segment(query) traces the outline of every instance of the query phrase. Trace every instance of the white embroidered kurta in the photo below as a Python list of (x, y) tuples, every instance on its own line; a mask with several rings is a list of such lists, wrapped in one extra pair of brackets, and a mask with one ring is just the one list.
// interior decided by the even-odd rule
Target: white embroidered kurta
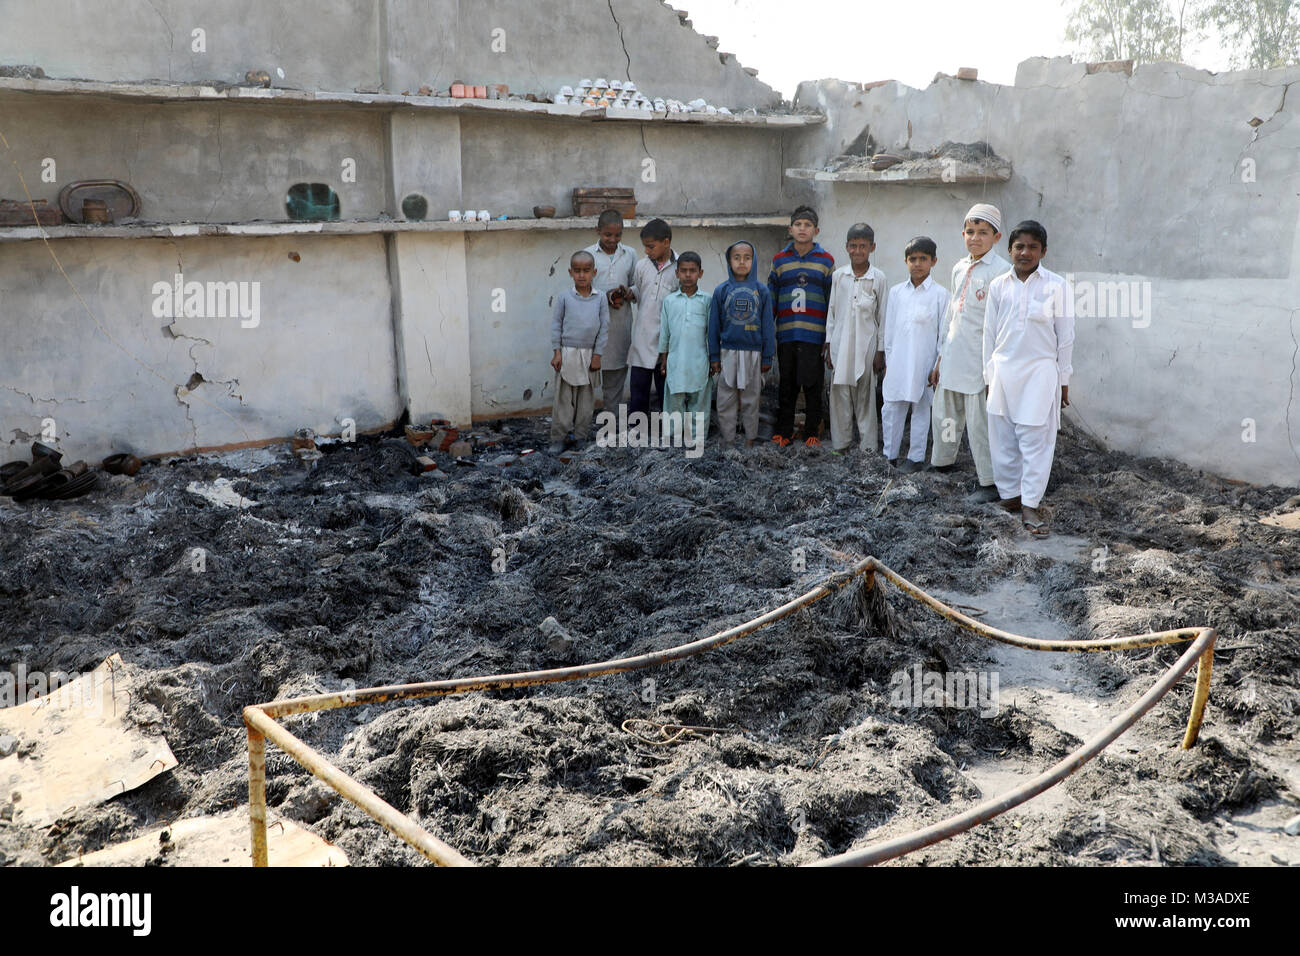
[(940, 332), (950, 299), (949, 293), (929, 275), (919, 287), (909, 279), (892, 287), (889, 292), (884, 341), (886, 368), (883, 386), (883, 399), (887, 402), (919, 402), (928, 386), (928, 378), (938, 356)]
[(1002, 415), (1019, 425), (1059, 424), (1059, 387), (1069, 384), (1075, 333), (1073, 305), (1065, 279), (1041, 266), (1023, 282), (1012, 272), (995, 279), (991, 285), (983, 338), (984, 376), (989, 388), (987, 407), (990, 415)]
[(838, 268), (832, 275), (831, 291), (826, 324), (826, 337), (833, 366), (833, 385), (856, 386), (871, 367), (876, 352), (881, 350), (881, 336), (886, 320), (888, 289), (884, 273), (871, 265), (863, 276), (855, 276), (851, 265)]
[[(596, 263), (596, 272), (592, 288), (604, 293), (622, 286), (631, 289), (634, 285), (634, 274), (637, 254), (630, 246), (620, 243), (613, 254), (606, 254), (597, 242), (585, 250), (593, 255)], [(614, 371), (625, 367), (630, 344), (633, 319), (633, 309), (631, 303), (625, 303), (622, 307), (609, 309), (609, 328), (607, 342), (602, 358), (602, 369)]]
[(667, 296), (678, 288), (676, 273), (676, 255), (672, 251), (661, 269), (646, 256), (637, 261), (634, 273), (635, 284), (634, 290), (637, 297), (636, 312), (632, 327), (631, 340), (627, 361), (628, 367), (653, 368), (657, 365), (662, 303)]
[(957, 262), (952, 271), (951, 300), (940, 341), (940, 388), (967, 394), (982, 392), (984, 387), (982, 355), (984, 324), (990, 285), (995, 278), (1010, 271), (1011, 264), (991, 250), (974, 263), (969, 254)]

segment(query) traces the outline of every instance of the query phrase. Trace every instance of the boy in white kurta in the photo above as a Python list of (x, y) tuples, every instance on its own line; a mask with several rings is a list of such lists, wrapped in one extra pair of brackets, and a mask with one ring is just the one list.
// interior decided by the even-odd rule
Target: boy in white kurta
[(888, 288), (884, 273), (870, 263), (870, 255), (875, 251), (874, 232), (866, 223), (857, 223), (849, 229), (846, 247), (851, 262), (832, 273), (823, 356), (827, 367), (833, 374), (830, 392), (830, 421), (833, 452), (841, 454), (852, 445), (855, 421), (860, 435), (860, 449), (865, 452), (875, 452), (879, 435), (877, 416), (875, 377), (885, 367), (882, 332), (886, 316)]
[(1010, 511), (1020, 511), (1025, 528), (1035, 535), (1047, 535), (1047, 527), (1038, 509), (1047, 487), (1062, 407), (1068, 405), (1074, 334), (1074, 311), (1066, 280), (1039, 265), (1048, 245), (1046, 230), (1033, 220), (1020, 223), (1010, 234), (1009, 245), (1014, 269), (991, 283), (983, 340), (984, 374), (988, 387), (987, 407), (992, 462), (1002, 505)]
[(921, 470), (931, 424), (930, 413), (933, 394), (928, 378), (937, 360), (940, 330), (949, 304), (949, 293), (933, 279), (931, 272), (937, 261), (937, 246), (931, 238), (922, 236), (912, 239), (904, 250), (910, 279), (890, 288), (884, 334), (885, 370), (882, 393), (883, 400), (882, 417), (884, 456), (893, 464), (898, 457), (906, 418), (911, 413), (908, 460), (899, 469), (905, 473)]
[(629, 372), (629, 414), (640, 412), (648, 416), (651, 411), (661, 411), (663, 403), (664, 376), (658, 372), (658, 351), (662, 305), (665, 298), (678, 288), (676, 273), (676, 257), (671, 248), (672, 230), (665, 220), (657, 218), (649, 221), (639, 233), (647, 255), (636, 263), (631, 297), (637, 304), (627, 361)]
[(978, 203), (966, 213), (962, 236), (969, 253), (955, 264), (952, 274), (952, 297), (940, 344), (940, 355), (930, 379), (935, 391), (932, 407), (932, 468), (946, 472), (955, 464), (964, 426), (976, 468), (978, 486), (973, 499), (990, 503), (998, 498), (991, 464), (982, 365), (983, 330), (989, 285), (996, 277), (1010, 271), (1011, 265), (994, 250), (1001, 235), (1001, 212), (993, 205)]
[(592, 288), (606, 295), (609, 308), (609, 331), (600, 374), (603, 407), (614, 411), (623, 400), (628, 376), (627, 357), (630, 346), (633, 311), (630, 297), (637, 255), (633, 248), (621, 242), (623, 231), (622, 214), (616, 210), (603, 211), (597, 221), (598, 241), (584, 250), (593, 255), (597, 269)]

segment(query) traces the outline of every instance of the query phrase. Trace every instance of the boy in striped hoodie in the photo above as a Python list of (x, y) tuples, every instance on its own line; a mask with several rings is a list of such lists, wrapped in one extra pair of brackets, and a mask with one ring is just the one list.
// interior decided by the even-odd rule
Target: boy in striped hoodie
[(800, 206), (791, 216), (790, 243), (775, 256), (768, 284), (775, 310), (777, 353), (779, 372), (779, 402), (773, 442), (782, 447), (790, 445), (793, 437), (795, 409), (800, 391), (804, 394), (805, 408), (804, 440), (807, 446), (816, 448), (823, 417), (822, 402), (825, 376), (822, 353), (825, 342), (826, 317), (835, 259), (815, 241), (818, 231), (818, 215), (810, 206)]

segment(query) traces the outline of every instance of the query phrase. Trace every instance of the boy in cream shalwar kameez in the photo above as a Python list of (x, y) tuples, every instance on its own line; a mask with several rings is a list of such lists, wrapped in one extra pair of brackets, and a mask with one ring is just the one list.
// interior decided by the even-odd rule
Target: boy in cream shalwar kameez
[(886, 370), (883, 385), (882, 426), (885, 458), (893, 463), (898, 457), (905, 423), (909, 410), (912, 416), (908, 460), (900, 470), (907, 472), (919, 471), (924, 460), (931, 423), (930, 412), (933, 396), (928, 377), (937, 360), (940, 332), (949, 302), (949, 292), (934, 280), (931, 271), (937, 261), (937, 246), (931, 238), (915, 237), (904, 250), (910, 279), (892, 287), (889, 292), (884, 344)]
[(606, 296), (593, 290), (592, 283), (596, 272), (594, 257), (589, 253), (580, 250), (571, 257), (569, 273), (575, 284), (556, 298), (552, 320), (552, 366), (557, 372), (556, 390), (552, 413), (550, 452), (557, 454), (565, 449), (567, 439), (581, 443), (586, 439), (594, 409), (594, 385), (608, 334), (609, 308)]
[(965, 216), (962, 235), (969, 253), (955, 264), (952, 272), (951, 301), (940, 345), (940, 357), (930, 378), (935, 391), (932, 407), (932, 468), (947, 471), (956, 461), (964, 423), (979, 483), (974, 500), (990, 502), (998, 498), (990, 457), (982, 363), (983, 328), (990, 282), (1011, 269), (1010, 263), (997, 254), (995, 247), (1001, 235), (1001, 212), (993, 205), (976, 203)]
[(595, 259), (596, 271), (593, 288), (605, 294), (609, 305), (609, 331), (599, 377), (602, 388), (602, 406), (615, 411), (624, 398), (628, 376), (627, 357), (630, 349), (633, 312), (629, 292), (635, 284), (634, 275), (637, 256), (635, 250), (622, 242), (623, 220), (620, 211), (607, 210), (600, 215), (597, 223), (598, 241), (585, 248)]
[(884, 367), (883, 336), (889, 290), (884, 272), (870, 264), (869, 257), (875, 249), (874, 232), (863, 222), (850, 227), (847, 244), (851, 264), (835, 270), (832, 275), (826, 325), (825, 363), (833, 374), (830, 392), (830, 421), (833, 452), (842, 453), (852, 445), (855, 420), (860, 434), (860, 449), (865, 452), (875, 452), (879, 437), (876, 398), (876, 373)]
[(1010, 511), (1021, 511), (1023, 523), (1032, 534), (1048, 533), (1038, 508), (1048, 485), (1062, 405), (1067, 405), (1074, 336), (1074, 311), (1066, 280), (1039, 265), (1047, 246), (1047, 233), (1039, 223), (1026, 220), (1012, 231), (1009, 245), (1015, 269), (992, 282), (983, 338), (984, 375), (988, 385), (988, 418), (993, 467), (1002, 505)]

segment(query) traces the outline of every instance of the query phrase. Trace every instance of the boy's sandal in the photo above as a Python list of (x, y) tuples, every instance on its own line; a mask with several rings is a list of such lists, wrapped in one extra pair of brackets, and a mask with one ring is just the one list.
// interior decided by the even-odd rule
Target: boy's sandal
[(804, 443), (806, 448), (821, 448), (821, 441), (815, 436), (806, 439)]
[(792, 443), (789, 439), (781, 435), (774, 435), (771, 441), (779, 447), (787, 447)]
[(1022, 507), (1021, 513), (1023, 526), (1031, 535), (1038, 536), (1047, 536), (1049, 532), (1047, 525), (1036, 508)]

